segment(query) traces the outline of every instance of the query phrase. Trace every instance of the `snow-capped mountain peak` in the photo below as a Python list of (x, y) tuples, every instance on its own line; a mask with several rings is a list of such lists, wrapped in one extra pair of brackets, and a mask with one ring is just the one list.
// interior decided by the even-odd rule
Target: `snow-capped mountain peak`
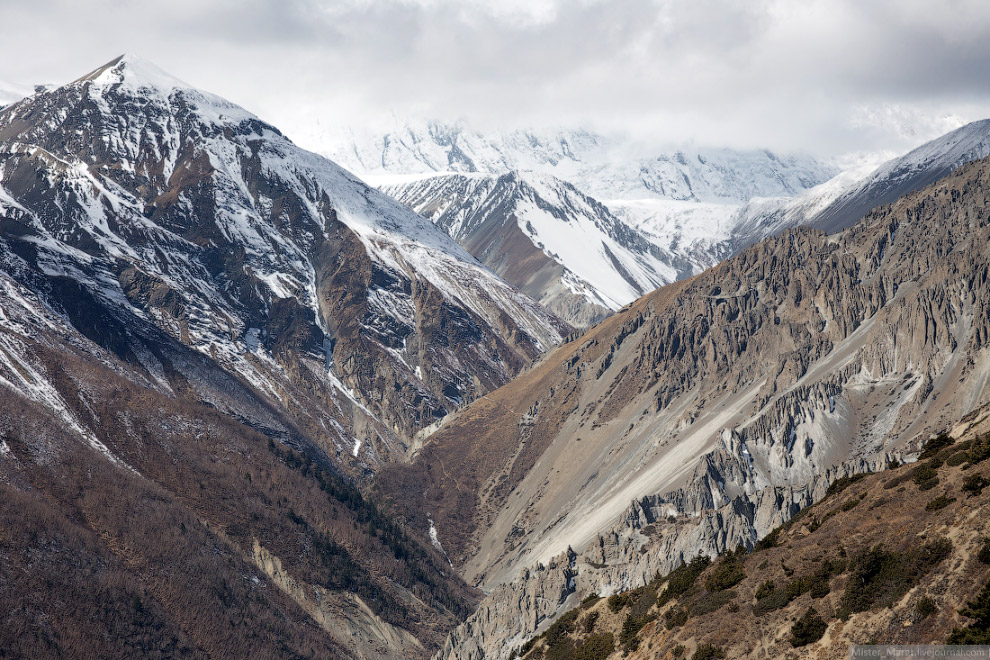
[(99, 86), (124, 85), (134, 89), (150, 89), (168, 91), (176, 88), (193, 90), (192, 86), (172, 75), (151, 62), (131, 53), (125, 53), (90, 73), (80, 78), (77, 82), (89, 81)]
[[(299, 148), (274, 127), (224, 99), (189, 86), (139, 58), (124, 56), (67, 85), (30, 97), (0, 111), (0, 201), (15, 209), (21, 231), (12, 241), (31, 245), (31, 259), (48, 277), (69, 276), (115, 310), (155, 324), (187, 344), (210, 355), (267, 393), (278, 392), (277, 355), (289, 353), (322, 363), (322, 378), (398, 434), (411, 434), (462, 402), (500, 385), (536, 355), (558, 343), (570, 328), (489, 270), (433, 224), (325, 158)], [(368, 437), (365, 452), (376, 443)]]

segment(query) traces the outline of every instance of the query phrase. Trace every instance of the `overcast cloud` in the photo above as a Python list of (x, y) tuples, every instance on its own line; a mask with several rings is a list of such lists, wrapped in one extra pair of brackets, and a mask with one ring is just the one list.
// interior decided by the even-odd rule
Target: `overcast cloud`
[(621, 129), (660, 142), (805, 150), (821, 156), (881, 149), (901, 150), (971, 120), (990, 116), (990, 4), (983, 0), (623, 0), (611, 2), (592, 0), (172, 0), (34, 0), (27, 2), (0, 1), (0, 79), (21, 83), (70, 81), (125, 51), (136, 53), (190, 83), (233, 100), (279, 126), (303, 144), (314, 144), (320, 130), (339, 124), (379, 123), (394, 115), (466, 120), (476, 126), (586, 125), (604, 130)]

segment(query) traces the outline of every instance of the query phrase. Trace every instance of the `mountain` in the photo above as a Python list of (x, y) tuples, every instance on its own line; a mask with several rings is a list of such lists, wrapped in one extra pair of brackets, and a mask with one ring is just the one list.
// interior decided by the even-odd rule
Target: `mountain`
[(828, 232), (833, 232), (851, 225), (873, 208), (891, 203), (906, 194), (922, 188), (938, 180), (964, 164), (990, 155), (990, 120), (982, 120), (965, 125), (884, 164), (866, 179), (814, 215), (812, 224)]
[[(387, 185), (393, 194), (400, 194), (394, 185), (441, 174), (480, 174), (496, 176), (523, 171), (547, 175), (569, 183), (586, 196), (592, 197), (657, 248), (667, 262), (682, 276), (702, 271), (733, 252), (731, 239), (734, 219), (740, 206), (753, 198), (790, 197), (828, 180), (838, 170), (803, 155), (779, 155), (766, 150), (744, 150), (687, 148), (653, 151), (628, 137), (608, 136), (585, 130), (562, 130), (478, 131), (459, 124), (397, 122), (393, 129), (380, 131), (340, 129), (313, 136), (310, 141), (319, 149), (374, 184)], [(421, 189), (416, 195), (417, 209), (449, 205), (450, 201), (426, 200)], [(665, 269), (656, 274), (669, 282)]]
[(405, 457), (422, 428), (504, 383), (570, 333), (571, 328), (488, 270), (430, 222), (325, 159), (296, 147), (275, 128), (225, 100), (190, 87), (145, 61), (126, 55), (62, 87), (46, 89), (0, 110), (0, 493), (0, 555), (1, 647), (21, 657), (259, 657), (426, 658), (473, 608), (479, 594), (456, 576), (424, 530), (408, 530), (362, 491), (377, 468)]
[(692, 557), (674, 571), (634, 589), (602, 598), (591, 594), (531, 642), (520, 647), (520, 657), (654, 658), (693, 657), (704, 648), (731, 658), (785, 657), (797, 653), (803, 658), (846, 658), (852, 644), (975, 644), (987, 640), (990, 599), (990, 546), (983, 523), (988, 505), (985, 462), (990, 450), (990, 422), (985, 407), (925, 448), (923, 462), (833, 483), (822, 501), (806, 509), (766, 537), (751, 553), (730, 550), (718, 558)]
[(437, 175), (381, 185), (381, 190), (434, 222), (487, 267), (573, 325), (584, 328), (639, 297), (693, 271), (692, 264), (656, 247), (610, 212), (608, 208), (577, 190), (574, 186), (553, 177), (532, 172), (511, 172), (497, 176), (473, 173)]
[(503, 657), (583, 592), (609, 593), (632, 586), (696, 553), (716, 554), (741, 543), (748, 546), (823, 494), (831, 481), (905, 458), (930, 436), (989, 400), (990, 293), (986, 252), (990, 237), (984, 211), (990, 201), (990, 162), (978, 161), (831, 236), (811, 227), (790, 230), (762, 242), (691, 279), (672, 284), (642, 298), (559, 349), (514, 381), (455, 414), (427, 439), (413, 462), (381, 472), (376, 486), (400, 508), (411, 527), (421, 528), (427, 512), (448, 555), (465, 578), (489, 592), (476, 614), (454, 632), (439, 658)]
[(892, 203), (902, 196), (935, 182), (960, 166), (990, 155), (990, 119), (970, 123), (924, 144), (902, 156), (888, 160), (874, 169), (868, 165), (853, 168), (838, 175), (831, 180), (793, 197), (752, 200), (738, 211), (730, 222), (733, 227), (731, 243), (735, 248), (744, 247), (784, 229), (808, 224), (831, 233), (850, 226), (876, 207)]
[[(136, 360), (129, 325), (140, 318), (213, 358), (302, 417), (335, 453), (351, 454), (370, 467), (401, 457), (414, 433), (460, 405), (500, 385), (561, 339), (570, 328), (493, 274), (429, 222), (323, 158), (299, 149), (272, 127), (227, 101), (194, 89), (145, 62), (124, 56), (66, 86), (30, 97), (1, 111), (3, 240), (47, 285), (46, 299), (84, 332), (104, 334), (97, 340)], [(101, 313), (118, 321), (101, 327), (92, 320)]]
[(775, 154), (766, 150), (742, 150), (685, 148), (653, 153), (627, 136), (609, 136), (586, 130), (547, 129), (543, 130), (481, 131), (458, 124), (435, 122), (401, 122), (391, 129), (379, 131), (344, 129), (311, 139), (316, 148), (351, 170), (374, 181), (376, 175), (445, 172), (498, 174), (517, 170), (535, 171), (568, 181), (584, 193), (601, 200), (654, 198), (701, 202), (741, 203), (753, 197), (790, 196), (830, 178), (836, 170), (807, 156)]
[[(195, 658), (242, 657), (427, 658), (449, 628), (471, 610), (478, 596), (450, 573), (441, 553), (409, 536), (340, 474), (339, 464), (284, 411), (212, 360), (147, 323), (130, 325), (134, 344), (148, 346), (134, 361), (122, 358), (83, 335), (26, 285), (0, 272), (0, 517), (3, 531), (0, 535), (0, 646), (8, 656), (24, 658)], [(0, 253), (4, 269), (29, 278), (17, 256), (5, 251)], [(81, 297), (78, 304), (97, 307), (93, 298)]]

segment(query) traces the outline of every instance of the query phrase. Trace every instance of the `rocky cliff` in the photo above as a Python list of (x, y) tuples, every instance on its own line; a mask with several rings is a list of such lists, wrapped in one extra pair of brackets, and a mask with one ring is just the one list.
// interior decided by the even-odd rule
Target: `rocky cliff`
[[(572, 548), (579, 555), (620, 561), (594, 579), (594, 590), (618, 589), (663, 565), (665, 554), (695, 545), (717, 550), (741, 540), (750, 543), (822, 490), (822, 477), (878, 467), (988, 400), (987, 356), (988, 325), (987, 216), (990, 164), (981, 160), (867, 218), (834, 237), (812, 229), (784, 232), (690, 280), (666, 287), (624, 309), (577, 341), (567, 344), (520, 378), (456, 415), (431, 437), (414, 462), (383, 474), (379, 487), (405, 505), (408, 518), (428, 510), (463, 575), (492, 593), (468, 626), (480, 626), (491, 611), (504, 607), (506, 589), (511, 602), (524, 602), (526, 572)], [(666, 513), (673, 516), (719, 516), (706, 528), (657, 547), (660, 558), (639, 561), (627, 530)], [(443, 657), (499, 657), (528, 614), (493, 620), (482, 643), (458, 632)]]

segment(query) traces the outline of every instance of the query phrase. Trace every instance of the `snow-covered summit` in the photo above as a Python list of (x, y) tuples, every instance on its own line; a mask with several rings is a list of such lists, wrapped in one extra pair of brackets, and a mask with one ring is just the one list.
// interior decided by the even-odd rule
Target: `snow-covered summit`
[(802, 154), (779, 155), (767, 150), (739, 150), (680, 146), (668, 149), (653, 149), (628, 136), (610, 136), (583, 129), (529, 129), (506, 131), (479, 131), (461, 123), (423, 122), (396, 122), (396, 126), (377, 132), (368, 129), (340, 128), (336, 133), (312, 138), (315, 147), (360, 175), (374, 177), (448, 171), (496, 174), (522, 170), (539, 171), (573, 183), (582, 191), (601, 200), (653, 198), (700, 202), (741, 203), (757, 196), (766, 197), (792, 195), (823, 182), (836, 173), (835, 168)]
[(117, 85), (122, 84), (134, 89), (150, 89), (166, 91), (177, 88), (184, 89), (194, 89), (191, 85), (170, 74), (151, 62), (131, 53), (125, 53), (104, 65), (77, 80), (77, 82), (91, 82), (98, 86)]
[(381, 418), (385, 428), (411, 433), (460, 404), (502, 384), (535, 356), (557, 344), (571, 328), (493, 273), (428, 220), (371, 187), (327, 159), (296, 146), (277, 129), (220, 97), (195, 89), (138, 58), (124, 56), (60, 88), (40, 93), (0, 110), (0, 201), (16, 210), (23, 231), (14, 239), (38, 252), (34, 260), (46, 274), (70, 277), (109, 305), (157, 325), (185, 343), (214, 357), (269, 393), (278, 390), (255, 358), (289, 352), (325, 363), (323, 376), (353, 399)]

